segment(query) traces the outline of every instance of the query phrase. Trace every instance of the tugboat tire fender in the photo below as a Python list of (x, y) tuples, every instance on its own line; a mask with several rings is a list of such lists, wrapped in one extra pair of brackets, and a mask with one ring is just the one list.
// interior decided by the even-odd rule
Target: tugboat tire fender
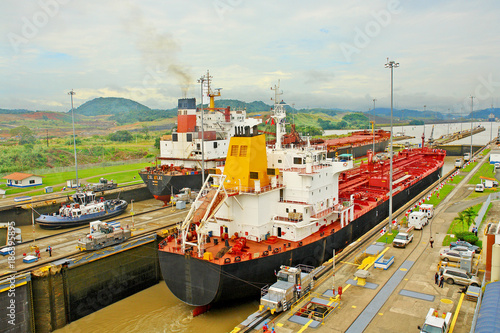
[(240, 262), (241, 261), (241, 257), (240, 256), (236, 256), (234, 260), (236, 262)]
[(269, 252), (268, 251), (264, 251), (263, 254), (263, 256), (268, 256), (269, 254)]
[(229, 258), (225, 258), (224, 263), (225, 263), (227, 264), (231, 262), (231, 259)]
[(279, 252), (279, 249), (278, 248), (274, 248), (273, 250), (273, 254), (274, 252), (275, 254)]

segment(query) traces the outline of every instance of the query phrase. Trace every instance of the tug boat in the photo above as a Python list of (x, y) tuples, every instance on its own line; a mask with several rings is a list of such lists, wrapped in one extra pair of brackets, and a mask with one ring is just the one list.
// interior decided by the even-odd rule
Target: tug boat
[(58, 212), (51, 215), (40, 215), (35, 221), (43, 228), (50, 229), (67, 228), (86, 224), (90, 221), (109, 218), (120, 215), (126, 210), (128, 203), (124, 200), (119, 199), (105, 200), (102, 196), (98, 201), (94, 192), (90, 191), (85, 191), (83, 192), (78, 192), (72, 195), (72, 203), (66, 204), (62, 204)]
[[(368, 160), (355, 168), (352, 153), (329, 157), (327, 149), (311, 145), (288, 148), (282, 147), (281, 138), (285, 133), (286, 112), (283, 104), (276, 103), (272, 112), (276, 127), (276, 144), (273, 148), (266, 147), (265, 136), (259, 134), (256, 128), (240, 128), (230, 141), (225, 165), (209, 175), (190, 211), (176, 232), (159, 243), (159, 263), (165, 283), (175, 296), (189, 305), (204, 306), (233, 299), (249, 297), (260, 298), (260, 288), (276, 279), (274, 273), (283, 264), (289, 266), (303, 265), (318, 266), (389, 216), (390, 181), (389, 176), (389, 161), (375, 161), (373, 151), (368, 151)], [(445, 156), (444, 150), (424, 148), (408, 149), (393, 154), (392, 203), (394, 212), (440, 178)]]
[[(223, 163), (229, 146), (229, 138), (234, 135), (235, 127), (248, 126), (252, 127), (260, 123), (262, 119), (247, 118), (245, 110), (232, 110), (228, 107), (224, 108), (216, 108), (214, 98), (220, 96), (220, 88), (212, 90), (210, 86), (211, 80), (208, 72), (205, 90), (206, 96), (210, 98), (209, 107), (200, 109), (196, 108), (196, 98), (184, 98), (178, 100), (177, 128), (173, 131), (172, 135), (163, 136), (160, 141), (160, 154), (154, 167), (147, 167), (138, 173), (156, 200), (163, 201), (165, 205), (169, 203), (172, 195), (179, 194), (181, 189), (187, 187), (198, 191), (202, 186), (202, 176), (203, 170), (214, 168)], [(205, 155), (202, 159), (202, 150)], [(204, 117), (202, 122), (202, 112)]]

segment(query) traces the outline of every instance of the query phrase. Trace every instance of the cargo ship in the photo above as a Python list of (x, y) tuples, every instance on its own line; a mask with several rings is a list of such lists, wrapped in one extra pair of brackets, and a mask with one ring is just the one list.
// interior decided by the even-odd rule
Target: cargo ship
[[(312, 146), (289, 148), (281, 146), (281, 137), (286, 133), (283, 120), (286, 116), (284, 106), (276, 103), (272, 115), (276, 123), (276, 146), (267, 149), (264, 135), (259, 135), (256, 128), (239, 131), (240, 134), (231, 138), (225, 166), (209, 176), (177, 234), (170, 235), (159, 244), (159, 263), (165, 283), (175, 296), (189, 305), (202, 306), (233, 299), (260, 296), (260, 288), (275, 281), (274, 271), (279, 269), (280, 265), (295, 266), (299, 264), (318, 266), (332, 257), (334, 252), (340, 250), (360, 237), (386, 218), (389, 212), (389, 160), (375, 162), (374, 154), (369, 150), (367, 161), (355, 168), (352, 154), (340, 154), (332, 158), (327, 157), (327, 150)], [(401, 150), (393, 156), (393, 209), (397, 210), (440, 178), (446, 151), (425, 148)]]
[(216, 108), (214, 98), (220, 96), (220, 88), (212, 90), (210, 86), (210, 76), (207, 72), (206, 88), (204, 90), (209, 100), (209, 108), (196, 108), (196, 98), (184, 98), (178, 100), (177, 128), (168, 136), (163, 136), (160, 142), (160, 155), (157, 159), (156, 165), (152, 167), (147, 167), (138, 173), (156, 200), (162, 201), (166, 204), (170, 202), (171, 196), (179, 193), (180, 190), (187, 187), (197, 191), (202, 185), (202, 176), (203, 170), (214, 168), (224, 162), (229, 144), (229, 138), (235, 134), (235, 128), (247, 126), (252, 127), (261, 123), (261, 119), (246, 117), (246, 110), (232, 110), (228, 107), (224, 108)]

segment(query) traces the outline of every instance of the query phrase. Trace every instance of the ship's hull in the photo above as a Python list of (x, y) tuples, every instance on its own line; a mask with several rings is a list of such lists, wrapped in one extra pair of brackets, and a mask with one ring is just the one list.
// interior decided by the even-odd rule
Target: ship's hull
[[(314, 266), (318, 266), (333, 256), (334, 251), (342, 249), (366, 233), (388, 216), (389, 203), (387, 199), (375, 208), (356, 219), (340, 230), (330, 235), (327, 235), (313, 243), (287, 250), (273, 255), (250, 260), (221, 265), (184, 255), (160, 250), (159, 255), (160, 266), (165, 282), (174, 295), (184, 302), (196, 306), (200, 306), (235, 299), (247, 297), (260, 297), (260, 288), (267, 284), (275, 282), (274, 271), (279, 269), (280, 265), (291, 265), (304, 264)], [(393, 197), (393, 211), (397, 210), (440, 178), (441, 167), (428, 176)]]
[[(351, 146), (341, 147), (337, 149), (335, 153), (329, 154), (329, 157), (333, 157), (337, 151), (339, 155), (342, 154), (352, 154), (354, 158), (358, 158), (362, 156), (366, 156), (368, 151), (369, 150), (373, 150), (373, 143), (369, 143), (371, 144), (367, 144), (358, 146)], [(380, 141), (375, 143), (375, 153), (382, 152), (384, 152), (388, 145), (389, 140), (383, 140), (385, 141)]]
[(35, 220), (42, 228), (49, 229), (55, 229), (66, 228), (83, 225), (96, 220), (102, 219), (106, 219), (117, 216), (121, 214), (127, 209), (128, 203), (124, 200), (120, 200), (120, 203), (116, 205), (111, 209), (103, 211), (90, 214), (82, 215), (78, 217), (63, 217), (57, 214), (55, 215), (42, 215)]
[(202, 186), (202, 175), (199, 171), (197, 174), (179, 175), (169, 175), (157, 174), (153, 172), (144, 171), (139, 173), (143, 181), (155, 199), (166, 202), (166, 203), (170, 201), (170, 196), (179, 193), (181, 189), (186, 187), (195, 190), (199, 190)]

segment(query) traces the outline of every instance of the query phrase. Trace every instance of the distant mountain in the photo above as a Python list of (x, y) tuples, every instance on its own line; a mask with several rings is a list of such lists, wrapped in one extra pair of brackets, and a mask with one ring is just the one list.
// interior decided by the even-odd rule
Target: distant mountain
[(30, 113), (34, 112), (34, 111), (23, 109), (1, 109), (0, 107), (0, 114), (21, 114)]
[[(433, 111), (422, 111), (406, 109), (393, 109), (393, 117), (406, 120), (419, 119), (423, 118), (428, 119), (440, 120), (449, 119), (453, 118), (455, 116), (448, 114), (444, 114), (439, 112)], [(375, 108), (375, 114), (377, 116), (390, 117), (391, 112), (391, 108)], [(369, 111), (364, 111), (368, 116), (374, 113), (373, 109)]]
[(100, 97), (86, 102), (77, 108), (75, 109), (75, 113), (80, 114), (87, 116), (108, 115), (114, 115), (126, 113), (132, 111), (152, 111), (149, 107), (129, 99), (114, 97)]
[(215, 100), (215, 107), (224, 108), (228, 106), (232, 109), (246, 109), (248, 113), (255, 112), (259, 112), (270, 111), (271, 106), (261, 101), (256, 101), (249, 103), (237, 100), (229, 99)]

